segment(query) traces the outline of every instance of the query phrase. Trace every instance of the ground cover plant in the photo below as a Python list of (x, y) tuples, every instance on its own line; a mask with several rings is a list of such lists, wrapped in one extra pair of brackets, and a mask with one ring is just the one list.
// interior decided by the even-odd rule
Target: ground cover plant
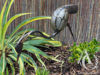
[[(23, 21), (17, 25), (17, 26), (11, 34), (8, 37), (6, 33), (8, 28), (15, 19), (22, 16), (27, 15), (32, 13), (23, 13), (17, 14), (9, 19), (8, 20), (8, 15), (10, 12), (11, 7), (14, 1), (15, 0), (6, 0), (2, 9), (0, 13), (0, 75), (9, 75), (9, 68), (12, 74), (13, 75), (15, 75), (15, 71), (14, 62), (17, 63), (16, 60), (17, 62), (17, 57), (18, 53), (15, 51), (17, 51), (16, 48), (15, 49), (17, 43), (22, 36), (24, 36), (24, 34), (26, 34), (30, 31), (34, 31), (34, 29), (28, 29), (18, 32), (17, 31), (22, 27), (28, 24), (29, 23), (30, 23), (37, 20), (47, 19), (51, 19), (52, 18), (48, 16), (44, 16), (32, 17)], [(40, 61), (45, 68), (46, 68), (46, 67), (43, 61), (41, 60), (40, 55), (48, 59), (51, 59), (57, 61), (61, 62), (55, 58), (56, 57), (50, 56), (48, 55), (36, 47), (35, 48), (34, 44), (39, 46), (45, 45), (60, 46), (61, 46), (61, 43), (58, 41), (56, 41), (52, 39), (48, 39), (42, 38), (42, 40), (40, 36), (39, 38), (35, 37), (34, 39), (34, 36), (32, 40), (29, 40), (29, 39), (24, 42), (22, 46), (23, 50), (25, 50), (31, 53), (34, 53), (39, 61)], [(37, 69), (37, 65), (32, 57), (25, 53), (22, 53), (19, 58), (18, 62), (19, 66), (19, 71), (20, 75), (24, 75), (25, 73), (25, 69), (24, 64), (25, 62), (29, 64), (27, 65), (29, 65), (34, 68), (35, 72)], [(10, 69), (9, 67), (8, 65), (10, 65)], [(36, 43), (37, 41), (37, 44)]]
[[(99, 42), (95, 39), (93, 39), (93, 40), (89, 42), (85, 42), (81, 43), (78, 45), (77, 46), (74, 42), (74, 44), (71, 48), (70, 50), (71, 54), (69, 57), (69, 62), (72, 63), (76, 63), (82, 66), (87, 70), (90, 70), (97, 69), (98, 64), (99, 62), (98, 61), (98, 57), (97, 59), (96, 53), (100, 52), (100, 42)], [(86, 67), (86, 63), (88, 63), (87, 65)], [(93, 61), (94, 59), (94, 63)]]
[[(93, 39), (93, 40), (89, 42), (86, 42), (80, 43), (78, 46), (75, 42), (74, 44), (71, 48), (70, 50), (71, 52), (71, 56), (69, 58), (69, 62), (78, 63), (81, 61), (86, 54), (85, 52), (87, 52), (89, 56), (90, 59), (93, 59), (94, 55), (98, 52), (100, 51), (100, 42), (99, 42), (95, 39)], [(81, 59), (80, 60), (80, 58), (81, 58)], [(88, 61), (88, 60), (87, 59), (87, 61)]]

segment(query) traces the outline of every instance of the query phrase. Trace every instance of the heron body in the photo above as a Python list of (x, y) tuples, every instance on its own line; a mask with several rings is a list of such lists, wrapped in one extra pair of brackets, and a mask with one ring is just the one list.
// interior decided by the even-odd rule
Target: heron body
[(56, 9), (53, 14), (52, 17), (51, 21), (53, 30), (54, 30), (54, 33), (58, 34), (59, 32), (63, 30), (66, 26), (68, 27), (75, 42), (75, 38), (73, 34), (69, 23), (68, 22), (69, 14), (73, 14), (77, 13), (78, 9), (78, 6), (76, 5), (71, 5), (73, 4), (69, 5), (65, 5), (61, 7)]
[(54, 31), (59, 31), (63, 30), (66, 25), (68, 21), (68, 16), (70, 15), (67, 15), (68, 13), (66, 9), (62, 8), (57, 8), (59, 9), (56, 9), (52, 16), (51, 23), (52, 23), (52, 27)]

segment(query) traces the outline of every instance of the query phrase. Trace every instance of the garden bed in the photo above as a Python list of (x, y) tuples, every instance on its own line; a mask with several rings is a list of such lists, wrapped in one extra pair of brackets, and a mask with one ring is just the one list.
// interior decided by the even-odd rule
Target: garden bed
[[(42, 59), (45, 63), (47, 68), (50, 72), (50, 75), (100, 75), (100, 53), (97, 53), (96, 55), (98, 58), (99, 63), (98, 61), (99, 65), (98, 63), (98, 68), (93, 70), (87, 70), (83, 68), (83, 67), (79, 65), (74, 63), (73, 65), (73, 63), (69, 63), (68, 60), (69, 55), (70, 57), (69, 47), (65, 46), (61, 47), (55, 47), (43, 48), (39, 48), (42, 50), (48, 54), (48, 55), (57, 56), (57, 57), (59, 60), (63, 60), (64, 62), (64, 63), (61, 68), (61, 63), (56, 62), (51, 60), (48, 60), (42, 57)], [(32, 67), (31, 69), (28, 65), (27, 68), (27, 73), (29, 73), (25, 75), (31, 75), (29, 74), (34, 75), (34, 71)], [(36, 61), (39, 66), (41, 67), (41, 66), (38, 61)], [(34, 56), (32, 55), (35, 60), (36, 60)]]

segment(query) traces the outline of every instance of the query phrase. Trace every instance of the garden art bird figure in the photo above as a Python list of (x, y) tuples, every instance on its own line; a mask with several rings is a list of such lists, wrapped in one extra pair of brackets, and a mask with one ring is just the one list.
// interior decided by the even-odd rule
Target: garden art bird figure
[(52, 27), (54, 31), (54, 33), (49, 37), (44, 35), (42, 32), (38, 31), (31, 31), (22, 36), (17, 43), (15, 48), (17, 53), (18, 53), (17, 58), (17, 63), (18, 61), (18, 60), (22, 51), (23, 45), (23, 43), (27, 38), (30, 34), (33, 35), (35, 34), (33, 33), (38, 33), (43, 37), (49, 39), (53, 38), (54, 37), (60, 32), (67, 26), (69, 29), (74, 40), (75, 41), (76, 41), (71, 29), (70, 24), (68, 22), (69, 14), (73, 14), (77, 13), (78, 9), (78, 5), (74, 5), (70, 4), (72, 5), (65, 5), (61, 7), (56, 9), (53, 14), (51, 19)]
[(55, 36), (67, 26), (69, 29), (74, 40), (75, 43), (76, 40), (73, 34), (69, 23), (68, 22), (69, 14), (73, 14), (77, 13), (78, 9), (78, 5), (74, 5), (72, 4), (70, 5), (65, 5), (61, 7), (56, 9), (53, 14), (52, 16), (51, 23), (53, 24), (51, 24), (54, 31), (54, 34), (50, 37), (54, 36), (53, 37)]

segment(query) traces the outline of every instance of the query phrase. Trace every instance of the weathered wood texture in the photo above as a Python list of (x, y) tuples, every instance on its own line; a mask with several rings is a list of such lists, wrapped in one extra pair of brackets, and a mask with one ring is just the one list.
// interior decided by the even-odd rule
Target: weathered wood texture
[[(19, 18), (13, 22), (11, 26), (10, 26), (8, 30), (8, 34), (10, 34), (10, 32), (14, 29), (17, 24), (26, 18), (28, 18), (34, 16), (51, 16), (54, 10), (59, 7), (66, 4), (78, 4), (79, 6), (79, 10), (77, 14), (73, 15), (71, 15), (69, 21), (71, 25), (72, 29), (73, 32), (77, 39), (77, 42), (81, 42), (93, 40), (91, 39), (96, 38), (99, 42), (100, 40), (100, 0), (15, 0), (15, 1), (11, 9), (11, 12), (9, 16), (10, 17), (18, 13), (27, 12), (31, 12), (34, 14), (26, 16)], [(43, 31), (49, 34), (52, 34), (53, 32), (53, 30), (51, 28), (50, 20), (43, 20), (41, 21), (37, 21), (33, 23), (28, 24), (27, 26), (22, 28), (22, 29), (31, 28), (29, 27), (34, 28), (37, 30)], [(67, 27), (58, 35), (57, 35), (55, 39), (58, 40), (59, 40), (66, 44), (74, 42), (73, 41), (72, 36), (71, 36), (69, 31)], [(2, 7), (5, 1), (6, 0), (0, 0), (0, 11)]]

